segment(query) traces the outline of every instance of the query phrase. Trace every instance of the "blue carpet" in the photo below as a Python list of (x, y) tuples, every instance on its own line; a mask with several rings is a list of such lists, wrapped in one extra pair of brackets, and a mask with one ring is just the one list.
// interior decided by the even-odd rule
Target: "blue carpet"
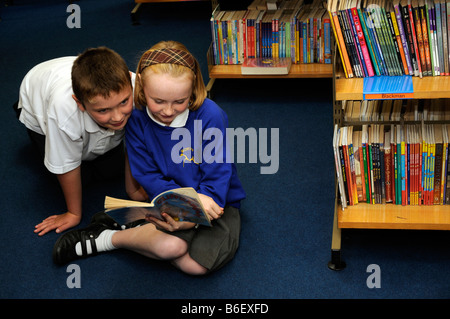
[[(139, 25), (131, 25), (130, 14), (135, 2), (127, 0), (82, 0), (75, 2), (81, 7), (81, 29), (67, 29), (67, 2), (60, 0), (34, 1), (16, 0), (13, 6), (1, 7), (0, 38), (0, 105), (4, 115), (1, 127), (0, 174), (2, 185), (0, 192), (0, 239), (2, 256), (0, 280), (0, 298), (37, 299), (97, 299), (101, 298), (142, 299), (355, 299), (446, 299), (450, 297), (450, 273), (447, 268), (450, 258), (450, 233), (435, 231), (381, 231), (343, 230), (342, 249), (347, 266), (343, 271), (333, 272), (326, 267), (330, 257), (334, 194), (334, 180), (332, 147), (332, 85), (330, 79), (252, 80), (216, 80), (213, 99), (228, 113), (231, 127), (244, 129), (279, 128), (279, 170), (273, 175), (260, 175), (261, 163), (237, 163), (238, 171), (248, 195), (243, 203), (241, 245), (233, 261), (215, 274), (198, 278), (184, 275), (166, 263), (148, 259), (127, 251), (116, 251), (76, 262), (81, 271), (81, 288), (68, 289), (66, 281), (70, 274), (65, 267), (54, 266), (50, 254), (58, 235), (54, 233), (39, 237), (33, 233), (34, 225), (50, 214), (61, 213), (64, 207), (61, 191), (53, 179), (48, 177), (36, 156), (24, 129), (15, 118), (11, 106), (17, 99), (19, 85), (26, 72), (37, 63), (59, 56), (78, 54), (88, 47), (104, 45), (112, 48), (124, 57), (133, 71), (141, 53), (159, 40), (173, 39), (185, 43), (200, 62), (206, 82), (207, 76), (206, 54), (211, 38), (209, 25), (210, 3), (155, 4), (143, 6)], [(87, 225), (92, 215), (101, 209), (105, 195), (125, 197), (123, 181), (115, 183), (94, 185), (84, 190), (84, 214), (81, 227)], [(366, 268), (372, 264), (379, 265), (381, 272), (381, 288), (368, 288), (366, 281), (370, 274)]]

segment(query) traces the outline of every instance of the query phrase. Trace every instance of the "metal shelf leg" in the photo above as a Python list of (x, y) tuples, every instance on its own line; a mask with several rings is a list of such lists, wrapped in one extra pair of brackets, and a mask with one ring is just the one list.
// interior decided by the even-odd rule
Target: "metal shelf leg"
[(341, 259), (341, 230), (338, 226), (337, 216), (337, 212), (335, 208), (333, 227), (332, 241), (331, 250), (331, 259), (329, 263), (328, 264), (328, 268), (335, 271), (342, 270), (346, 267), (346, 263)]

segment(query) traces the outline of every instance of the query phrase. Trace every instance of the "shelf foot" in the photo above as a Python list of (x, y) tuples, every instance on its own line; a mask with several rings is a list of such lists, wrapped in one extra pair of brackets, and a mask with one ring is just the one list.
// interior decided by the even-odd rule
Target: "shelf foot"
[(338, 271), (342, 270), (346, 267), (346, 263), (345, 262), (341, 260), (341, 251), (339, 250), (332, 250), (331, 253), (331, 260), (328, 264), (328, 268), (334, 271)]

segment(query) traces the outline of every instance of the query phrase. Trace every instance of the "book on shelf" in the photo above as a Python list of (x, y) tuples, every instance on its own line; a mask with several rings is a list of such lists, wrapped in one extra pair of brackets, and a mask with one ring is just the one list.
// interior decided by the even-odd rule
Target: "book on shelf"
[(402, 76), (389, 76), (367, 77), (363, 79), (363, 96), (364, 100), (371, 100), (380, 99), (384, 100), (389, 99), (402, 99), (413, 98), (413, 88), (412, 77), (408, 75), (404, 75)]
[(276, 10), (269, 9), (266, 2), (255, 0), (245, 10), (235, 11), (221, 11), (218, 6), (213, 12), (210, 19), (210, 23), (214, 61), (215, 65), (224, 64), (242, 64), (245, 58), (290, 58), (293, 64), (306, 63), (318, 63), (331, 64), (331, 19), (321, 0), (315, 0), (311, 3), (306, 4), (303, 0), (285, 0), (277, 2)]
[(205, 212), (197, 193), (193, 188), (187, 187), (185, 188), (179, 188), (166, 191), (158, 195), (150, 202), (141, 202), (137, 201), (120, 199), (106, 196), (104, 206), (106, 213), (118, 223), (122, 225), (141, 219), (147, 219), (151, 216), (163, 220), (161, 213), (166, 213), (171, 216), (174, 220), (194, 223), (211, 227), (211, 223), (208, 214)]
[(356, 122), (399, 122), (403, 121), (406, 123), (410, 122), (431, 121), (450, 121), (450, 99), (402, 99), (392, 100), (387, 99), (385, 100), (357, 100), (353, 101), (351, 100), (342, 101), (342, 112), (344, 115), (344, 121), (356, 126)]
[(417, 77), (450, 75), (449, 67), (450, 63), (449, 45), (450, 41), (450, 0), (328, 0), (327, 9), (344, 73), (347, 78), (356, 77), (411, 75)]
[(246, 75), (263, 75), (267, 74), (272, 75), (288, 75), (291, 65), (291, 58), (280, 58), (274, 57), (272, 58), (245, 58), (241, 66), (241, 74)]
[(450, 124), (425, 124), (422, 120), (422, 124), (365, 124), (354, 126), (334, 127), (333, 148), (335, 160), (336, 174), (342, 208), (360, 203), (379, 204), (409, 205), (413, 206), (424, 205), (450, 205), (450, 167), (448, 161)]

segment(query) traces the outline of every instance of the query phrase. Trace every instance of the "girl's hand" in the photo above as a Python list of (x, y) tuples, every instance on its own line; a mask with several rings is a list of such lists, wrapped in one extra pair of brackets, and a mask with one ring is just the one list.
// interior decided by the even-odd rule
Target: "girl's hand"
[(223, 216), (224, 210), (224, 209), (217, 204), (212, 198), (206, 195), (198, 193), (199, 197), (205, 210), (211, 219), (218, 219)]
[(160, 228), (164, 230), (172, 232), (186, 229), (190, 229), (196, 225), (194, 223), (186, 222), (182, 222), (174, 220), (171, 216), (164, 212), (161, 214), (165, 220), (163, 221), (157, 218), (150, 216), (145, 218), (153, 224), (158, 228)]

